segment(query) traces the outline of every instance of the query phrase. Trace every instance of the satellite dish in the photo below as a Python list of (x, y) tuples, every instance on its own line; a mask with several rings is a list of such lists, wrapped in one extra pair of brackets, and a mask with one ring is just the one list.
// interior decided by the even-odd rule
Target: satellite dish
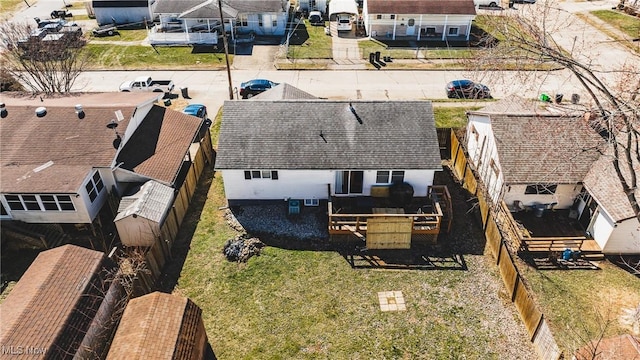
[(115, 115), (118, 122), (124, 120), (124, 117), (121, 110), (117, 110), (116, 112), (115, 110)]
[(111, 122), (105, 126), (110, 129), (114, 129), (118, 127), (118, 123), (114, 120), (111, 120)]

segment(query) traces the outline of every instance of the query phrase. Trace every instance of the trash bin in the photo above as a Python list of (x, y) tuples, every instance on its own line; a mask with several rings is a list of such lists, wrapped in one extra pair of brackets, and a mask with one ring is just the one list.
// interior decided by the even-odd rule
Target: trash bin
[(382, 52), (379, 51), (375, 52), (375, 60), (376, 62), (380, 62), (380, 59), (381, 53)]
[(541, 95), (540, 93), (539, 99), (544, 102), (550, 102), (551, 100), (548, 94), (544, 93), (542, 93)]
[(543, 216), (545, 209), (546, 206), (542, 204), (537, 204), (535, 205), (534, 206), (534, 216), (538, 218), (540, 218)]
[(165, 99), (164, 101), (164, 105), (166, 106), (170, 106), (172, 102), (171, 101), (170, 99)]
[(563, 98), (563, 94), (559, 93), (561, 94), (556, 94), (555, 97), (555, 101), (557, 104), (561, 103)]
[(571, 99), (571, 103), (574, 104), (578, 104), (580, 100), (580, 96), (581, 95), (573, 93), (575, 94), (572, 94)]
[(563, 251), (562, 255), (562, 259), (568, 261), (572, 258), (572, 250), (567, 248)]
[(370, 53), (369, 56), (369, 62), (373, 64), (374, 62), (375, 64), (375, 53)]
[(186, 87), (181, 87), (180, 89), (182, 97), (185, 99), (190, 99), (188, 92), (188, 88)]

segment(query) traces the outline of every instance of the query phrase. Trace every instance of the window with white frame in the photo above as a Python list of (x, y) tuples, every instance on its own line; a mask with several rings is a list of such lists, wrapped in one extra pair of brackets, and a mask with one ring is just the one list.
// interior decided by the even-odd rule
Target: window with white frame
[(396, 15), (395, 14), (391, 14), (390, 16), (390, 20), (391, 18), (392, 20), (396, 18)]
[(91, 179), (89, 180), (85, 186), (85, 188), (89, 197), (91, 202), (95, 202), (94, 201), (98, 196), (104, 187), (104, 185), (99, 173), (100, 172), (95, 172)]
[(537, 184), (533, 185), (527, 185), (526, 189), (525, 190), (525, 194), (555, 194), (557, 188), (557, 184)]
[(319, 200), (317, 199), (304, 199), (304, 206), (319, 206)]
[(404, 182), (404, 178), (405, 172), (396, 170), (397, 171), (391, 171), (384, 170), (380, 171), (377, 171), (376, 176), (376, 183), (381, 184), (398, 183)]
[(5, 199), (10, 209), (14, 211), (74, 211), (76, 210), (70, 195), (25, 195), (5, 195)]
[(244, 176), (246, 180), (257, 179), (268, 179), (277, 180), (278, 178), (278, 171), (264, 170), (247, 170), (249, 171), (244, 171)]
[(376, 19), (380, 20), (381, 19), (384, 17), (380, 14), (378, 14), (377, 16), (376, 14)]
[(459, 28), (457, 27), (450, 27), (448, 30), (448, 35), (451, 36), (457, 36), (459, 31)]

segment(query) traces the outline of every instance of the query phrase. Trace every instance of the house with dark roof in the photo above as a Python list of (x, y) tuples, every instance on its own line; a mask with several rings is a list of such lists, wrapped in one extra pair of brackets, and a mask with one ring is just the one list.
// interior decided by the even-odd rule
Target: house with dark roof
[(89, 13), (93, 14), (99, 25), (112, 24), (143, 28), (147, 23), (153, 22), (153, 15), (157, 0), (93, 0), (86, 3), (90, 6)]
[(284, 36), (287, 24), (290, 5), (288, 0), (268, 0), (264, 1), (242, 0), (223, 1), (222, 12), (218, 6), (218, 2), (210, 0), (158, 0), (157, 5), (154, 10), (154, 14), (159, 20), (159, 24), (153, 27), (149, 36), (150, 44), (159, 45), (192, 44), (217, 44), (221, 25), (224, 21), (224, 29), (229, 35), (229, 39), (232, 43), (247, 33), (262, 36)]
[(194, 302), (187, 298), (159, 292), (155, 292), (130, 300), (127, 305), (106, 358), (115, 360), (124, 359), (189, 360), (216, 359), (208, 342), (202, 318), (202, 311)]
[[(90, 355), (99, 357), (99, 350), (103, 349), (106, 339), (98, 334), (94, 321), (109, 288), (108, 273), (113, 271), (115, 265), (103, 253), (72, 245), (65, 245), (40, 253), (1, 304), (0, 340), (3, 358), (14, 356), (33, 359), (56, 358), (86, 358)], [(94, 353), (87, 353), (86, 349), (92, 349)]]
[[(5, 224), (23, 223), (69, 225), (73, 228), (81, 225), (90, 227), (94, 235), (112, 223), (115, 209), (103, 205), (131, 192), (151, 179), (175, 190), (180, 189), (187, 178), (203, 138), (202, 128), (207, 126), (203, 119), (165, 108), (157, 104), (162, 94), (87, 94), (56, 98), (31, 98), (4, 96), (4, 115), (0, 124), (0, 202), (2, 210), (0, 220), (13, 220)], [(109, 105), (104, 105), (107, 96)]]
[(367, 35), (372, 39), (404, 40), (469, 41), (472, 22), (476, 15), (476, 9), (473, 0), (398, 0), (394, 1), (378, 0), (364, 0), (363, 4), (362, 17)]
[[(640, 226), (613, 166), (612, 157), (605, 140), (592, 128), (584, 116), (584, 110), (515, 97), (499, 101), (479, 110), (468, 112), (468, 122), (465, 141), (469, 161), (476, 170), (494, 204), (504, 203), (514, 212), (526, 209), (538, 209), (540, 217), (545, 209), (570, 210), (569, 215), (580, 224), (588, 238), (593, 238), (604, 254), (640, 253)], [(634, 162), (635, 172), (640, 173), (639, 165)], [(623, 166), (622, 171), (629, 174), (628, 167)]]
[(425, 101), (336, 101), (313, 99), (270, 101), (227, 101), (224, 105), (216, 166), (224, 178), (226, 196), (230, 203), (242, 200), (280, 200), (289, 198), (302, 199), (309, 203), (332, 196), (369, 196), (374, 185), (388, 185), (395, 182), (405, 182), (412, 185), (416, 196), (426, 196), (428, 187), (432, 185), (435, 172), (442, 170), (431, 102)]
[[(451, 213), (444, 214), (442, 209), (452, 209), (446, 187), (434, 185), (434, 177), (442, 168), (432, 104), (428, 101), (347, 101), (312, 99), (259, 100), (257, 96), (248, 101), (225, 101), (215, 168), (222, 173), (226, 197), (230, 207), (263, 202), (283, 204), (283, 199), (289, 203), (289, 214), (294, 215), (308, 207), (327, 206), (329, 222), (329, 235), (355, 235), (363, 240), (366, 232), (367, 248), (409, 248), (418, 235), (424, 235), (434, 242), (444, 220), (450, 225)], [(386, 221), (398, 223), (398, 242), (389, 241), (388, 233), (381, 232), (374, 234), (375, 229), (389, 229)]]

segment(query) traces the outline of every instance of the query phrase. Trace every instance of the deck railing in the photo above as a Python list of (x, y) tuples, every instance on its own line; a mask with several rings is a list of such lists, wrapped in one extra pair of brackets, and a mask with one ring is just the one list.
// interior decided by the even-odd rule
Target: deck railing
[(334, 213), (332, 201), (330, 199), (328, 203), (329, 225), (329, 234), (346, 234), (356, 232), (365, 234), (367, 230), (367, 220), (371, 218), (382, 217), (387, 217), (412, 218), (412, 234), (438, 234), (440, 231), (443, 214), (439, 203), (435, 203), (434, 209), (434, 213), (389, 214), (348, 214)]

